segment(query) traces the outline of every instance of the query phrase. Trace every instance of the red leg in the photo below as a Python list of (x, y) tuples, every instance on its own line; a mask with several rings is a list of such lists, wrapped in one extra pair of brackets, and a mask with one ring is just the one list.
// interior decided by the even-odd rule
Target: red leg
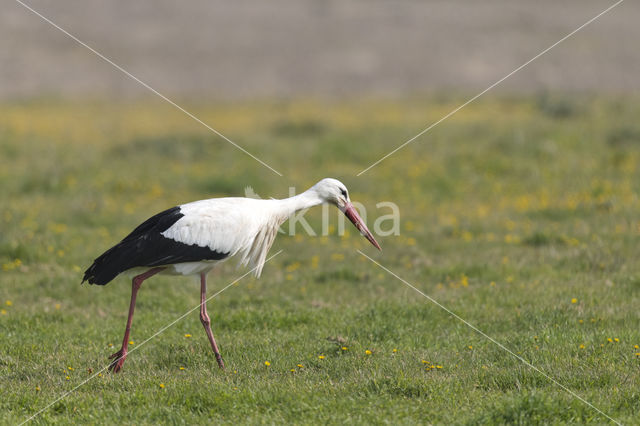
[(210, 318), (208, 315), (206, 307), (206, 274), (201, 272), (201, 296), (200, 315), (200, 319), (204, 327), (211, 345), (217, 361), (220, 368), (224, 369), (224, 363), (221, 356), (210, 326)]
[(142, 274), (135, 276), (132, 281), (132, 290), (128, 318), (122, 345), (121, 349), (117, 352), (111, 355), (108, 359), (113, 359), (108, 369), (114, 373), (116, 373), (120, 371), (126, 359), (128, 351), (128, 345), (130, 332), (135, 306), (137, 293), (144, 280), (162, 271), (165, 268), (153, 268)]

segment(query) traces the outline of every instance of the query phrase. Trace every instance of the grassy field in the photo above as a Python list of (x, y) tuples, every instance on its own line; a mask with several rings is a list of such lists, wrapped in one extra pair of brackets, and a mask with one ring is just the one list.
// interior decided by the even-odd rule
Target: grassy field
[[(20, 423), (105, 367), (121, 342), (131, 285), (122, 277), (104, 287), (80, 285), (83, 270), (100, 254), (148, 216), (179, 203), (216, 196), (242, 195), (248, 185), (263, 197), (286, 197), (290, 185), (302, 191), (326, 175), (340, 179), (351, 189), (351, 198), (368, 206), (368, 222), (390, 211), (374, 207), (380, 201), (394, 201), (401, 209), (401, 235), (377, 238), (384, 250), (380, 254), (352, 230), (344, 237), (335, 236), (338, 212), (332, 218), (332, 234), (322, 237), (280, 235), (271, 252), (284, 251), (265, 266), (261, 280), (247, 277), (208, 303), (214, 331), (228, 369), (219, 371), (196, 311), (141, 346), (142, 342), (199, 303), (199, 285), (191, 278), (154, 277), (142, 286), (132, 329), (132, 350), (121, 374), (96, 376), (34, 419), (35, 423), (149, 424), (154, 423), (321, 423), (608, 423), (607, 419), (394, 278), (355, 251), (363, 251), (615, 419), (625, 423), (637, 421), (640, 408), (640, 266), (638, 262), (640, 227), (640, 100), (539, 96), (527, 98), (489, 98), (476, 102), (359, 178), (354, 175), (465, 100), (450, 98), (347, 102), (262, 102), (218, 105), (186, 104), (190, 110), (285, 175), (279, 177), (168, 105), (150, 102), (117, 105), (87, 102), (44, 101), (0, 104), (0, 424)], [(244, 273), (229, 261), (210, 275), (210, 295)], [(320, 208), (306, 215), (317, 231), (320, 227)]]

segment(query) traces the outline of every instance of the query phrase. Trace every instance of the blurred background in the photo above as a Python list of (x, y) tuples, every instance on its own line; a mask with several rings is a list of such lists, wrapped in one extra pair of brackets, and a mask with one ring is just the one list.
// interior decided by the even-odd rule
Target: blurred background
[[(209, 423), (241, 418), (250, 423), (380, 423), (382, 419), (439, 424), (602, 423), (602, 417), (381, 270), (356, 251), (360, 249), (620, 421), (637, 424), (640, 350), (640, 265), (638, 258), (640, 195), (640, 1), (627, 0), (360, 177), (359, 172), (615, 3), (603, 0), (551, 1), (212, 0), (176, 1), (26, 0), (32, 7), (280, 172), (274, 173), (13, 0), (0, 0), (0, 377), (0, 424), (17, 424), (104, 366), (120, 337), (130, 296), (126, 277), (104, 287), (80, 285), (83, 271), (101, 254), (148, 217), (171, 206), (215, 196), (241, 196), (249, 185), (262, 197), (288, 197), (290, 185), (300, 192), (328, 175), (344, 181), (353, 200), (366, 205), (368, 224), (391, 211), (375, 205), (392, 200), (400, 208), (400, 235), (376, 236), (384, 251), (379, 253), (351, 227), (345, 236), (336, 235), (338, 211), (332, 210), (329, 236), (279, 235), (271, 252), (284, 251), (266, 266), (259, 281), (248, 277), (208, 304), (216, 335), (231, 374), (216, 374), (197, 313), (188, 316), (130, 357), (125, 377), (94, 379), (43, 414), (42, 422), (105, 424)], [(197, 284), (186, 278), (156, 277), (142, 288), (131, 337), (139, 343), (199, 302)], [(241, 274), (232, 260), (211, 273), (210, 294)], [(304, 216), (319, 233), (322, 209), (311, 210)], [(425, 370), (427, 360), (444, 368)]]
[[(359, 0), (189, 1), (65, 1), (33, 0), (27, 4), (166, 95), (201, 99), (209, 101), (252, 98), (410, 96), (441, 91), (479, 92), (608, 7), (613, 1), (585, 0), (567, 2), (490, 0), (479, 2), (464, 0), (405, 1)], [(3, 0), (0, 28), (0, 99), (30, 98), (36, 96), (134, 98), (150, 95), (146, 89), (135, 83), (16, 2)], [(518, 93), (545, 90), (620, 93), (639, 91), (640, 56), (638, 52), (640, 3), (627, 1), (501, 85), (497, 90)]]

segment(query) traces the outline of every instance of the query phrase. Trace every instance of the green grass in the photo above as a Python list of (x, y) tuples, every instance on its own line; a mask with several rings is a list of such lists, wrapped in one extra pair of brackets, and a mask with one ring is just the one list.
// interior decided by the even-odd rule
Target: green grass
[[(264, 102), (218, 105), (188, 104), (188, 109), (285, 175), (281, 178), (167, 105), (147, 102), (118, 105), (86, 102), (41, 101), (0, 105), (0, 419), (0, 423), (20, 423), (101, 369), (121, 342), (130, 291), (130, 282), (121, 277), (105, 287), (80, 285), (83, 269), (146, 217), (170, 206), (201, 198), (241, 194), (248, 184), (263, 197), (285, 197), (289, 185), (303, 190), (325, 176), (340, 178), (351, 189), (351, 198), (368, 206), (369, 224), (389, 210), (374, 208), (379, 201), (394, 201), (401, 209), (401, 235), (377, 238), (385, 251), (377, 253), (351, 229), (346, 237), (279, 236), (272, 251), (284, 251), (265, 267), (261, 280), (247, 277), (208, 303), (214, 330), (228, 369), (218, 370), (196, 311), (144, 345), (139, 344), (198, 303), (199, 285), (189, 277), (154, 277), (141, 288), (131, 337), (135, 341), (122, 373), (93, 378), (35, 418), (36, 423), (148, 424), (153, 423), (322, 423), (607, 423), (605, 418), (358, 254), (360, 249), (617, 420), (633, 424), (640, 410), (640, 332), (639, 325), (640, 147), (640, 100), (542, 96), (527, 98), (488, 98), (474, 103), (362, 176), (357, 173), (465, 100), (461, 99), (347, 102)], [(229, 261), (210, 275), (210, 295), (244, 273)], [(319, 208), (306, 216), (320, 230)], [(337, 227), (337, 211), (330, 222)]]

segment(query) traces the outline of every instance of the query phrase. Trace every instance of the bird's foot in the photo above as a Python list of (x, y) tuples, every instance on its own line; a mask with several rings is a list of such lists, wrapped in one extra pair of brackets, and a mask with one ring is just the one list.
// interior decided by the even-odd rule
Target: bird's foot
[(109, 366), (109, 372), (116, 373), (120, 371), (126, 359), (127, 353), (126, 349), (122, 348), (117, 352), (111, 355), (108, 359), (114, 359)]

